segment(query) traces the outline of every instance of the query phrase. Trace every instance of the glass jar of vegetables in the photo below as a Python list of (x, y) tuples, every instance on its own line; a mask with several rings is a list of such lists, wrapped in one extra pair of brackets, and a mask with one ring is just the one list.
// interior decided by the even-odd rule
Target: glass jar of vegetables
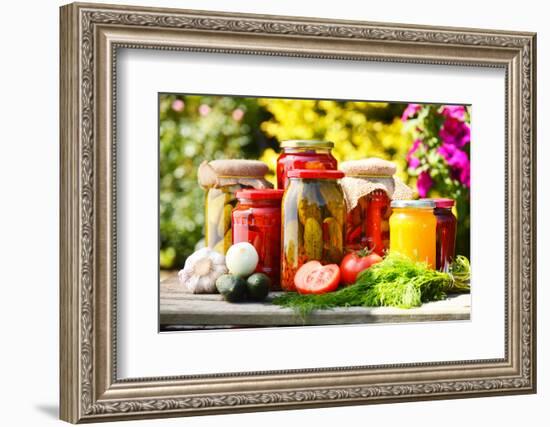
[(443, 198), (439, 198), (437, 199), (431, 199), (434, 201), (435, 205), (434, 213), (437, 221), (436, 234), (436, 269), (443, 271), (448, 271), (451, 263), (453, 262), (455, 255), (455, 244), (456, 238), (457, 220), (452, 211), (452, 209), (455, 203), (453, 199)]
[(281, 286), (284, 291), (295, 291), (294, 278), (297, 270), (307, 261), (317, 260), (324, 264), (340, 263), (343, 256), (343, 229), (345, 218), (345, 205), (343, 193), (338, 180), (344, 176), (343, 172), (336, 170), (293, 170), (288, 172), (289, 183), (284, 196), (282, 206), (282, 220), (283, 228), (281, 264)]
[(281, 204), (284, 190), (265, 189), (263, 190), (241, 190), (236, 193), (238, 203), (232, 214), (232, 229), (233, 243), (248, 242), (254, 246), (259, 256), (259, 261), (256, 271), (264, 273), (272, 279), (272, 290), (280, 289), (279, 276), (280, 278)]
[(430, 268), (436, 268), (436, 225), (437, 221), (433, 211), (435, 206), (434, 201), (426, 199), (421, 200), (396, 200), (391, 202), (392, 212), (390, 219), (390, 253), (396, 253), (407, 257), (413, 260), (421, 262), (426, 262)]
[(288, 183), (287, 173), (291, 170), (296, 169), (312, 169), (333, 170), (337, 170), (337, 161), (332, 155), (331, 150), (335, 145), (331, 142), (327, 141), (309, 140), (288, 140), (281, 143), (281, 147), (282, 151), (277, 160), (277, 183), (279, 189), (285, 189)]
[(392, 199), (411, 199), (414, 192), (395, 176), (396, 168), (392, 162), (377, 158), (369, 158), (360, 160), (349, 161), (341, 163), (341, 170), (345, 172), (346, 176), (342, 181), (342, 186), (346, 198), (347, 208), (345, 246), (346, 250), (354, 251), (366, 248), (381, 256), (385, 254), (389, 247), (390, 232), (389, 221), (391, 214), (391, 208), (390, 204)]
[(232, 211), (237, 202), (236, 192), (246, 188), (253, 189), (262, 189), (273, 187), (265, 178), (268, 168), (263, 162), (254, 160), (232, 159), (234, 160), (216, 160), (202, 163), (198, 170), (198, 182), (206, 191), (205, 216), (205, 234), (206, 246), (213, 248), (224, 255), (232, 243), (232, 234), (231, 229)]

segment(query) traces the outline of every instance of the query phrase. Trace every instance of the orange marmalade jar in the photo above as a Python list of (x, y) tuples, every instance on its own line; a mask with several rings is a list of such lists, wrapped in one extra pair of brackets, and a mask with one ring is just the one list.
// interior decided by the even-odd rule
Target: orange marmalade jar
[(392, 212), (390, 220), (390, 253), (397, 253), (407, 257), (415, 261), (427, 263), (430, 268), (436, 269), (436, 234), (437, 220), (434, 214), (435, 204), (433, 200), (422, 199), (424, 200), (396, 200), (391, 202)]
[(284, 190), (264, 189), (262, 190), (241, 190), (236, 193), (238, 202), (232, 213), (232, 243), (249, 242), (254, 246), (259, 256), (259, 261), (256, 271), (264, 273), (272, 279), (272, 290), (280, 289), (279, 278), (280, 274), (281, 230), (281, 202)]

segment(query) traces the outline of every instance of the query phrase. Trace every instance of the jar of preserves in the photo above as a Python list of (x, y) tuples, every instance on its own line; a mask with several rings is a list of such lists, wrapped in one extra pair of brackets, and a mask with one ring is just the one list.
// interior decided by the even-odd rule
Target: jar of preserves
[(317, 260), (324, 264), (339, 264), (343, 256), (343, 229), (345, 218), (345, 205), (343, 193), (338, 180), (344, 176), (343, 172), (336, 170), (293, 170), (288, 172), (289, 184), (284, 196), (282, 204), (282, 225), (281, 286), (284, 291), (295, 291), (294, 278), (297, 270), (306, 262), (313, 260)]
[(279, 189), (285, 189), (288, 183), (287, 175), (290, 170), (297, 169), (310, 169), (333, 170), (337, 170), (337, 161), (333, 156), (331, 151), (334, 146), (332, 142), (327, 141), (309, 140), (288, 140), (281, 143), (281, 147), (282, 151), (277, 160), (277, 184)]
[(437, 221), (436, 236), (436, 269), (443, 271), (448, 271), (451, 263), (453, 262), (455, 255), (455, 244), (456, 238), (457, 220), (452, 211), (455, 202), (453, 199), (443, 198), (433, 199), (435, 206), (434, 213)]
[(354, 251), (366, 248), (383, 257), (389, 248), (390, 234), (389, 219), (391, 215), (391, 199), (411, 199), (414, 195), (413, 191), (395, 176), (396, 168), (392, 162), (377, 158), (369, 158), (360, 160), (349, 161), (341, 163), (341, 170), (345, 172), (346, 176), (342, 181), (342, 186), (346, 199), (347, 208), (345, 246), (347, 251)]
[(400, 200), (391, 202), (392, 212), (390, 219), (390, 253), (397, 253), (408, 257), (413, 260), (427, 263), (430, 268), (436, 268), (436, 227), (437, 221), (433, 211), (435, 206), (433, 200)]
[(206, 191), (205, 214), (205, 240), (206, 246), (213, 248), (224, 255), (232, 243), (232, 234), (231, 229), (232, 211), (237, 203), (236, 192), (246, 188), (253, 189), (262, 189), (273, 187), (264, 177), (268, 170), (267, 165), (260, 161), (252, 160), (236, 159), (232, 160), (216, 160), (202, 163), (198, 170), (198, 182)]
[(272, 189), (263, 190), (240, 190), (236, 194), (238, 202), (232, 214), (232, 229), (233, 243), (248, 242), (254, 246), (260, 257), (256, 271), (264, 273), (272, 279), (272, 290), (279, 290), (281, 239), (281, 203), (284, 191)]

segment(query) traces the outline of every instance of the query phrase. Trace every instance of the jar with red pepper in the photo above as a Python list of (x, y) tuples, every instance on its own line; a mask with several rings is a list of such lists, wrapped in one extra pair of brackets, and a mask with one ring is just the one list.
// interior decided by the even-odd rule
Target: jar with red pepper
[(288, 179), (287, 175), (290, 170), (298, 169), (337, 170), (337, 161), (333, 156), (331, 151), (335, 144), (329, 141), (307, 140), (288, 140), (281, 143), (281, 147), (282, 151), (277, 160), (277, 183), (279, 189), (286, 189), (288, 183)]
[(341, 170), (345, 172), (346, 176), (342, 181), (342, 186), (346, 199), (347, 210), (345, 244), (346, 250), (353, 251), (366, 248), (383, 257), (389, 248), (390, 233), (389, 220), (391, 213), (391, 199), (403, 200), (410, 199), (414, 196), (413, 191), (395, 176), (396, 166), (391, 162), (377, 158), (360, 159), (341, 163)]
[(454, 199), (442, 198), (432, 199), (435, 203), (434, 213), (437, 219), (436, 236), (436, 269), (443, 271), (448, 271), (450, 266), (454, 259), (455, 255), (456, 232), (457, 226), (457, 220), (452, 211), (455, 203)]
[(236, 193), (238, 202), (232, 213), (232, 243), (249, 242), (254, 246), (259, 256), (259, 261), (256, 271), (264, 273), (272, 279), (272, 290), (280, 289), (280, 281), (281, 223), (281, 203), (284, 190), (265, 189), (263, 190), (243, 190)]

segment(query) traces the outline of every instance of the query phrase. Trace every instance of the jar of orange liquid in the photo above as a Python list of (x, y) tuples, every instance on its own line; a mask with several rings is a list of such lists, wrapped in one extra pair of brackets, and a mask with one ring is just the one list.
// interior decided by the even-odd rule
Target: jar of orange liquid
[(436, 264), (436, 234), (437, 220), (433, 212), (435, 205), (434, 200), (395, 200), (391, 202), (392, 214), (389, 221), (390, 227), (390, 253), (398, 253), (419, 262), (426, 262), (431, 268), (435, 268)]

